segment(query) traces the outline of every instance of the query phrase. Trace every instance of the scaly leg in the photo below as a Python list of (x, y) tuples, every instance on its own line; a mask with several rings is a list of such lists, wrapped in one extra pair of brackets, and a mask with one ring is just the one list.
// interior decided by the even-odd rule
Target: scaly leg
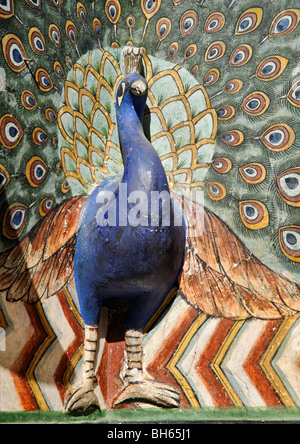
[(127, 330), (125, 334), (125, 362), (126, 368), (124, 376), (124, 382), (125, 386), (117, 395), (114, 401), (115, 406), (123, 403), (134, 402), (138, 402), (138, 401), (164, 407), (178, 407), (180, 399), (179, 392), (171, 385), (153, 380), (146, 376), (143, 371), (143, 339), (144, 335), (141, 331), (135, 330)]
[(92, 406), (100, 409), (98, 399), (94, 391), (97, 384), (97, 378), (95, 372), (95, 361), (97, 345), (98, 331), (98, 327), (85, 325), (84, 352), (83, 377), (78, 387), (72, 391), (66, 401), (64, 408), (66, 412), (69, 412), (79, 410), (85, 410)]

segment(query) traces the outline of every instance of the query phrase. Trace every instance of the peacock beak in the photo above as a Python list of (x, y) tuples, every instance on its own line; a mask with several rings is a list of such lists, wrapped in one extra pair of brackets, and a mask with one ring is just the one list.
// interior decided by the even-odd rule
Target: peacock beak
[(139, 96), (145, 94), (147, 89), (147, 86), (142, 80), (138, 79), (131, 84), (130, 88), (130, 92), (137, 96)]

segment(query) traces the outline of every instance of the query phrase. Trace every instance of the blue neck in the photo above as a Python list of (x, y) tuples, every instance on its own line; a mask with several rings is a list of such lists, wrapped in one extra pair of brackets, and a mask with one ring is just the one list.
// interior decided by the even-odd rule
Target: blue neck
[(144, 135), (142, 124), (145, 102), (140, 97), (135, 99), (128, 90), (124, 97), (120, 108), (117, 108), (117, 122), (124, 164), (124, 173), (122, 182), (127, 184), (127, 188), (129, 193), (136, 190), (142, 190), (148, 194), (152, 191), (169, 191), (167, 179), (165, 172), (158, 155), (153, 147)]

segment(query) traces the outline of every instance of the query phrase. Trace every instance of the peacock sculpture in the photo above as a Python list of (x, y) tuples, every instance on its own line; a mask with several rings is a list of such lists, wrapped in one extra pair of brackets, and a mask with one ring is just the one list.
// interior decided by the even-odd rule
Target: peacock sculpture
[[(94, 366), (98, 337), (98, 327), (102, 306), (115, 301), (128, 305), (125, 329), (125, 367), (123, 373), (124, 388), (116, 395), (115, 405), (137, 400), (166, 407), (179, 406), (179, 394), (173, 386), (149, 378), (143, 371), (143, 337), (178, 288), (187, 302), (202, 313), (230, 319), (276, 319), (293, 315), (300, 311), (299, 267), (300, 253), (300, 167), (299, 142), (300, 72), (298, 54), (300, 9), (297, 2), (266, 0), (259, 5), (253, 1), (142, 0), (138, 1), (5, 0), (0, 3), (1, 31), (0, 80), (0, 176), (1, 220), (0, 290), (9, 302), (35, 303), (56, 294), (74, 279), (85, 331), (84, 352), (84, 372), (81, 384), (70, 393), (64, 409), (70, 411), (98, 404), (94, 389), (97, 383)], [(155, 195), (158, 218), (152, 218), (151, 198)]]

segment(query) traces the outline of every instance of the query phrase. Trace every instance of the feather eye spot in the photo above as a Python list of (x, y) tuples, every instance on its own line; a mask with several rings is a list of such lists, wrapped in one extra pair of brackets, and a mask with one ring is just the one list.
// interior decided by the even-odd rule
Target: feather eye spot
[(232, 53), (230, 57), (229, 64), (231, 66), (239, 67), (244, 65), (251, 59), (252, 55), (252, 48), (250, 45), (244, 44), (245, 45), (240, 45), (235, 48)]
[(223, 120), (228, 120), (232, 118), (235, 114), (235, 110), (233, 106), (228, 105), (224, 105), (216, 110), (216, 112), (218, 119)]
[(226, 196), (226, 189), (222, 184), (215, 182), (209, 182), (207, 185), (207, 191), (210, 198), (215, 201), (224, 199)]
[(235, 34), (238, 35), (245, 34), (251, 32), (257, 28), (260, 24), (262, 19), (263, 13), (263, 12), (262, 8), (251, 8), (247, 10), (239, 17), (239, 18), (237, 22), (235, 30)]
[(27, 219), (28, 207), (22, 204), (18, 203), (14, 203), (8, 207), (4, 215), (3, 221), (3, 225), (2, 230), (5, 237), (9, 239), (17, 239), (22, 233), (25, 227)]
[(46, 132), (41, 128), (38, 128), (38, 127), (34, 129), (32, 135), (33, 142), (40, 146), (45, 144), (48, 139)]
[(264, 228), (269, 225), (269, 213), (266, 206), (261, 202), (253, 200), (248, 200), (250, 201), (245, 201), (239, 202), (239, 206), (240, 216), (243, 223), (246, 227), (252, 230), (256, 230)]
[(300, 262), (300, 227), (295, 225), (290, 226), (284, 226), (279, 229), (279, 241), (282, 252), (291, 260), (295, 262)]
[(168, 57), (171, 59), (177, 54), (178, 50), (179, 47), (177, 42), (173, 42), (172, 45), (171, 43), (168, 49)]
[(161, 0), (141, 0), (141, 4), (142, 10), (144, 14), (148, 20), (155, 14), (157, 13), (159, 9), (161, 4)]
[(195, 44), (190, 44), (186, 49), (184, 55), (184, 59), (186, 60), (192, 57), (196, 54), (197, 50), (197, 45)]
[(46, 54), (46, 46), (44, 38), (41, 32), (38, 28), (34, 27), (29, 30), (28, 37), (29, 42), (32, 49), (35, 53), (39, 55), (43, 55)]
[(299, 23), (300, 17), (300, 9), (288, 9), (276, 15), (270, 27), (269, 34), (270, 37), (280, 37), (285, 36), (291, 34), (295, 30)]
[(209, 15), (206, 20), (204, 27), (204, 31), (208, 34), (217, 32), (222, 29), (225, 23), (225, 16), (221, 13), (217, 12)]
[(244, 135), (241, 131), (237, 130), (232, 130), (226, 132), (221, 135), (221, 139), (224, 144), (231, 146), (237, 146), (243, 143), (244, 139)]
[(25, 58), (27, 59), (26, 53), (23, 45), (20, 39), (16, 35), (12, 34), (8, 34), (2, 38), (2, 47), (4, 56), (7, 63), (10, 68), (15, 72), (21, 72), (26, 66)]
[(44, 161), (40, 158), (36, 156), (32, 157), (26, 166), (26, 177), (29, 183), (32, 187), (37, 187), (41, 185), (44, 181), (45, 180), (48, 173), (48, 168)]
[(214, 61), (220, 59), (224, 54), (226, 50), (226, 46), (224, 42), (220, 41), (215, 41), (217, 42), (213, 42), (207, 49), (205, 55), (205, 61), (208, 62)]
[(229, 172), (232, 168), (232, 163), (230, 159), (226, 158), (214, 158), (212, 161), (212, 166), (215, 171), (221, 174), (225, 174)]
[(292, 105), (296, 107), (300, 107), (300, 80), (297, 81), (297, 82), (293, 84), (289, 91), (287, 95), (287, 99)]
[(294, 131), (289, 125), (285, 124), (279, 124), (277, 125), (273, 125), (266, 130), (260, 137), (261, 141), (263, 142), (266, 147), (272, 151), (283, 151), (289, 148), (294, 142), (296, 137)]
[(25, 109), (30, 110), (31, 110), (35, 109), (37, 105), (37, 101), (33, 93), (27, 90), (24, 90), (21, 95), (21, 102)]
[(259, 163), (249, 163), (239, 168), (239, 171), (242, 177), (245, 181), (246, 182), (250, 184), (256, 184), (260, 183), (264, 181), (266, 176), (266, 171), (265, 166)]
[(289, 61), (285, 58), (280, 56), (270, 56), (261, 62), (258, 66), (256, 71), (255, 76), (261, 80), (266, 81), (274, 80), (275, 79), (280, 76), (286, 67)]
[(170, 19), (166, 18), (162, 18), (160, 19), (159, 19), (156, 25), (156, 33), (158, 37), (159, 41), (161, 41), (165, 39), (167, 37), (171, 30), (171, 23)]
[(10, 181), (10, 175), (6, 168), (1, 164), (0, 165), (0, 194), (5, 190), (8, 185)]
[(15, 148), (21, 140), (23, 136), (23, 132), (22, 128), (20, 124), (15, 117), (10, 114), (5, 114), (0, 120), (0, 141), (5, 148), (11, 149)]
[(99, 37), (101, 34), (102, 29), (102, 25), (99, 19), (95, 18), (92, 25), (95, 35)]
[(288, 205), (296, 207), (300, 207), (300, 167), (297, 167), (286, 170), (277, 177), (277, 186), (279, 193), (281, 197)]
[(61, 45), (61, 37), (59, 29), (56, 25), (52, 24), (49, 27), (49, 37), (52, 42), (55, 46), (60, 47)]
[(41, 200), (39, 207), (39, 212), (42, 217), (43, 217), (47, 214), (53, 209), (54, 203), (54, 198), (50, 197), (47, 197)]
[(35, 78), (36, 78), (36, 82), (40, 90), (44, 92), (49, 92), (53, 87), (53, 83), (49, 74), (44, 69), (40, 68), (36, 71)]
[(76, 44), (77, 40), (77, 30), (75, 25), (72, 21), (68, 20), (67, 20), (65, 28), (66, 34), (71, 43)]
[(118, 21), (120, 17), (121, 11), (121, 6), (118, 0), (107, 0), (105, 6), (105, 11), (107, 16), (111, 23), (112, 23), (115, 25)]
[(242, 81), (237, 79), (233, 79), (233, 80), (228, 81), (223, 88), (224, 92), (228, 94), (233, 94), (240, 91), (243, 85), (243, 83)]
[(268, 109), (270, 102), (270, 101), (269, 97), (265, 94), (261, 92), (255, 92), (250, 94), (244, 99), (244, 100), (241, 106), (243, 110), (246, 114), (251, 115), (257, 116), (262, 114)]
[(217, 68), (213, 68), (206, 73), (203, 79), (203, 82), (204, 86), (207, 86), (215, 84), (219, 79), (220, 75), (220, 73), (218, 69)]
[(77, 16), (80, 22), (84, 24), (86, 21), (86, 9), (84, 5), (82, 3), (78, 2), (77, 5)]
[(188, 10), (181, 16), (180, 23), (180, 29), (183, 37), (185, 37), (193, 32), (196, 28), (198, 24), (198, 16), (196, 12), (192, 10)]

